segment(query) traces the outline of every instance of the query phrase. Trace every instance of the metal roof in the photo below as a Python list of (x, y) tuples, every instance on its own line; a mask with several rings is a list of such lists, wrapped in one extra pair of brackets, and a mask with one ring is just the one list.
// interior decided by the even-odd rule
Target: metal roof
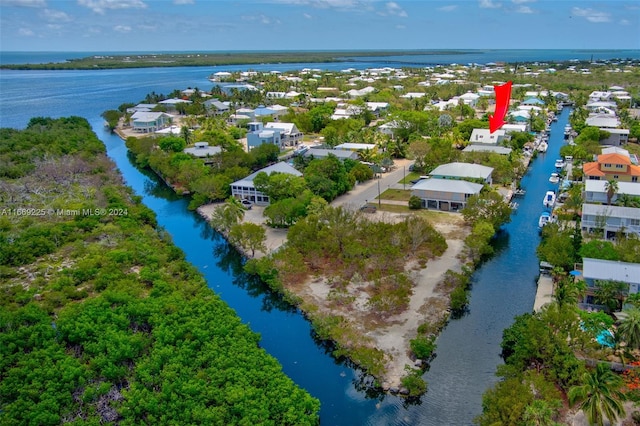
[(477, 164), (467, 163), (455, 162), (453, 163), (444, 164), (437, 167), (429, 174), (433, 176), (445, 176), (465, 178), (472, 178), (487, 179), (493, 171), (493, 168)]
[(640, 219), (640, 208), (625, 207), (606, 205), (600, 205), (584, 203), (582, 207), (583, 217), (586, 215), (621, 218), (634, 219)]
[(419, 181), (411, 187), (411, 190), (420, 190), (435, 191), (455, 193), (474, 194), (478, 194), (483, 187), (483, 185), (461, 180), (440, 179), (436, 178), (431, 178), (429, 179), (423, 179)]
[(640, 284), (640, 264), (589, 258), (583, 258), (583, 276), (585, 279), (606, 280), (610, 280), (623, 282), (631, 284), (632, 283)]

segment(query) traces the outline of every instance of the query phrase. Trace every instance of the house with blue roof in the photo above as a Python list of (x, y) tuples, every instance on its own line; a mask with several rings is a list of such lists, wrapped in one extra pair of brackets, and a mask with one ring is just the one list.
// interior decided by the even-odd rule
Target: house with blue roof
[(250, 122), (248, 125), (249, 131), (247, 134), (247, 147), (249, 151), (258, 146), (267, 143), (275, 145), (282, 150), (283, 144), (283, 137), (284, 130), (280, 128), (273, 128), (265, 129), (263, 123), (259, 122)]
[(522, 105), (541, 106), (545, 106), (545, 102), (538, 98), (533, 97), (525, 100), (520, 104)]

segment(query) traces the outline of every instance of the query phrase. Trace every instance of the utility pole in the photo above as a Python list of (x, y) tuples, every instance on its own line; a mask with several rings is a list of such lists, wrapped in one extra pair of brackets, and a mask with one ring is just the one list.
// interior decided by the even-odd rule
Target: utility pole
[(378, 179), (377, 185), (378, 187), (378, 202), (380, 208), (381, 206), (381, 202), (380, 183), (381, 175)]

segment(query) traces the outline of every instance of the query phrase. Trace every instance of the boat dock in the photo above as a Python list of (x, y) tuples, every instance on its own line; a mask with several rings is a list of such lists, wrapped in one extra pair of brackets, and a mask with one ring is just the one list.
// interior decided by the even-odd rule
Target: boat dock
[(541, 273), (538, 279), (536, 295), (533, 308), (534, 312), (541, 311), (542, 307), (552, 302), (554, 298), (553, 297), (553, 281), (551, 276), (547, 274)]

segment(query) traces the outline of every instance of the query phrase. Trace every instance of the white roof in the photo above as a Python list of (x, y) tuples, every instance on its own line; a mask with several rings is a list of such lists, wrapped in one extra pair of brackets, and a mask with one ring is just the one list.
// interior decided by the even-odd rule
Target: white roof
[(583, 216), (588, 215), (632, 219), (640, 219), (640, 209), (638, 208), (603, 205), (584, 203), (582, 208)]
[(317, 158), (324, 158), (331, 154), (336, 156), (337, 158), (342, 159), (348, 158), (355, 159), (357, 158), (357, 153), (353, 151), (343, 150), (329, 149), (313, 148), (309, 148), (304, 154), (305, 157), (313, 156)]
[(154, 133), (159, 134), (165, 134), (165, 135), (169, 134), (178, 135), (181, 133), (181, 129), (178, 125), (173, 125), (166, 128), (159, 130)]
[(174, 98), (170, 99), (168, 99), (158, 102), (161, 104), (170, 105), (174, 105), (180, 103), (191, 103), (191, 101), (182, 99)]
[(355, 143), (344, 143), (334, 147), (335, 149), (352, 150), (364, 150), (368, 149), (371, 150), (375, 148), (376, 146), (375, 144)]
[(620, 282), (640, 284), (640, 264), (589, 258), (583, 258), (583, 277), (588, 279), (620, 281)]
[(502, 124), (501, 130), (503, 130), (506, 132), (525, 132), (527, 126), (524, 124), (513, 124), (507, 123), (503, 125)]
[(615, 128), (619, 126), (619, 121), (617, 117), (607, 114), (595, 114), (589, 116), (586, 120), (586, 124), (589, 126), (602, 127), (606, 127)]
[[(618, 187), (617, 194), (625, 194), (633, 196), (640, 196), (640, 183), (618, 181), (617, 183)], [(585, 191), (588, 192), (607, 193), (606, 187), (607, 181), (603, 180), (595, 180), (589, 179), (585, 181)]]
[(507, 147), (499, 146), (495, 145), (473, 144), (469, 144), (462, 152), (493, 152), (499, 154), (505, 155), (509, 155), (512, 151), (512, 149)]
[(601, 153), (604, 154), (613, 154), (611, 153), (619, 154), (623, 155), (629, 158), (630, 158), (630, 155), (628, 150), (618, 147), (605, 147), (607, 148), (602, 148)]
[(295, 130), (293, 129), (297, 130), (294, 123), (274, 122), (267, 122), (269, 123), (265, 124), (265, 128), (270, 129), (276, 129), (280, 130), (285, 134), (289, 135)]
[(469, 141), (473, 143), (495, 144), (504, 138), (506, 133), (504, 129), (499, 129), (491, 133), (489, 129), (473, 129), (472, 133), (470, 137)]
[(291, 174), (297, 176), (302, 176), (302, 173), (296, 169), (285, 162), (280, 162), (257, 171), (242, 179), (237, 181), (232, 184), (234, 186), (238, 186), (253, 187), (253, 180), (258, 173), (263, 172), (267, 173), (269, 175), (274, 172), (284, 173)]
[(473, 194), (477, 194), (482, 190), (483, 185), (462, 180), (441, 179), (435, 178), (428, 179), (422, 179), (412, 186), (410, 190), (418, 190), (435, 191), (455, 193)]
[(222, 151), (221, 147), (217, 146), (208, 146), (208, 142), (196, 142), (194, 147), (185, 148), (183, 152), (199, 157), (203, 157), (212, 156)]
[(154, 121), (158, 119), (159, 117), (164, 116), (162, 115), (167, 116), (167, 114), (163, 112), (140, 111), (136, 111), (131, 117), (131, 119), (138, 121)]
[(444, 164), (435, 168), (430, 174), (433, 176), (449, 176), (453, 177), (486, 179), (491, 175), (493, 168), (477, 164), (467, 163), (456, 162), (452, 163)]
[(423, 92), (409, 92), (405, 94), (399, 97), (403, 98), (421, 98), (427, 95)]

